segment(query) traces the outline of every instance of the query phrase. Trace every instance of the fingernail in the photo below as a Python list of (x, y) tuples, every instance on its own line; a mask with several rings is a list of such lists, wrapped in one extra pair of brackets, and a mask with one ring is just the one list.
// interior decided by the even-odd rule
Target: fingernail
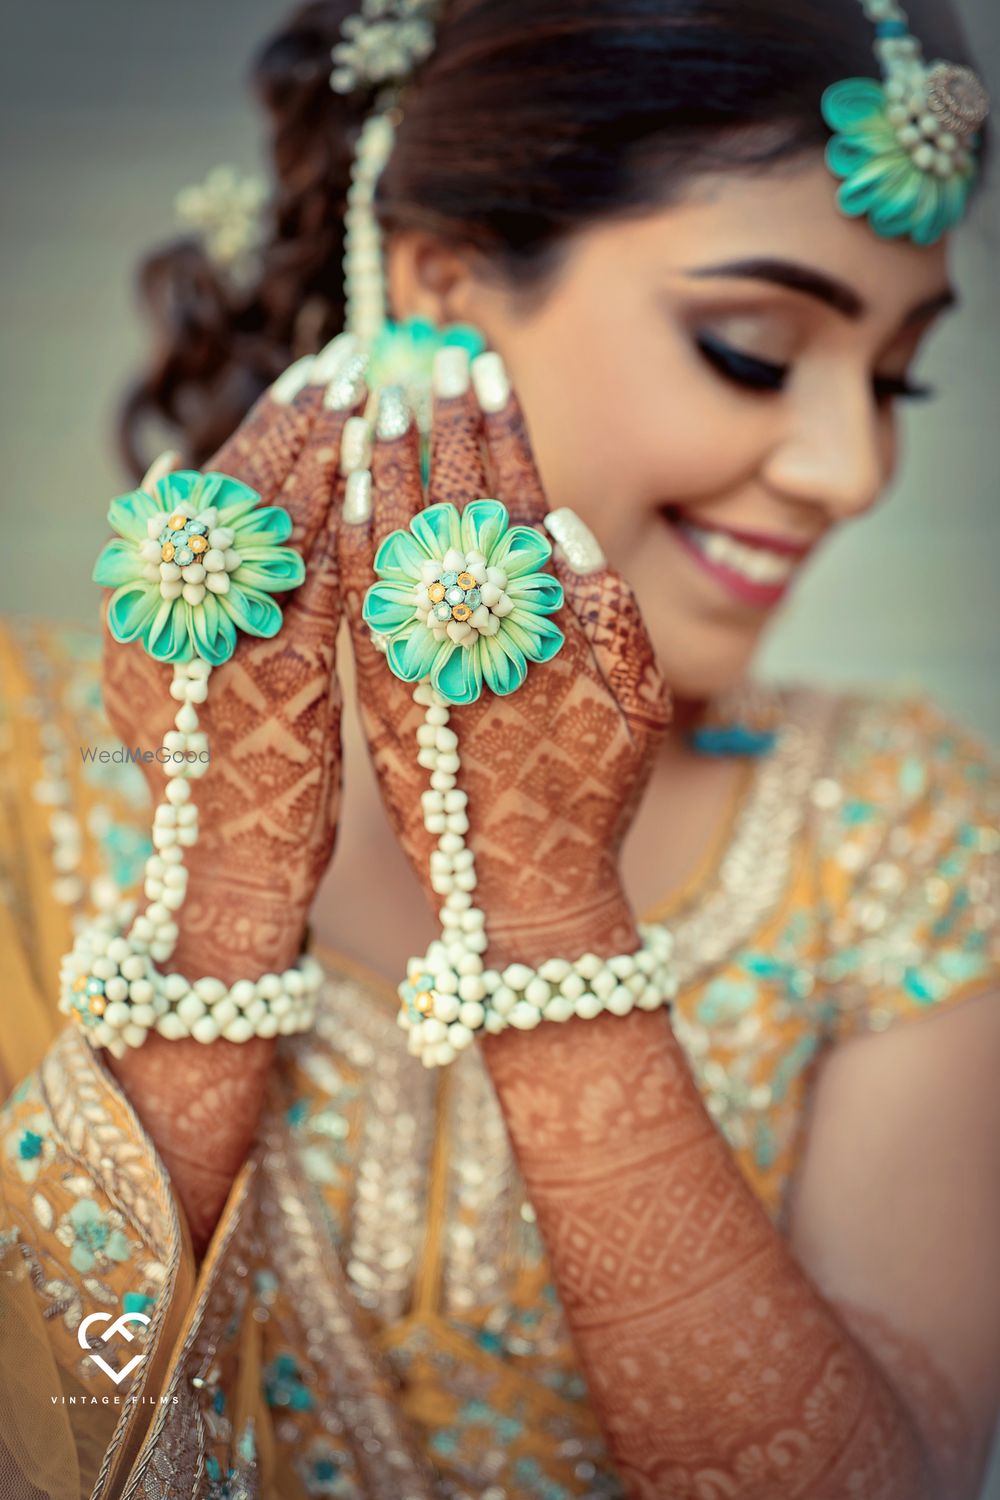
[(177, 450), (164, 450), (151, 464), (144, 475), (139, 487), (143, 491), (148, 491), (180, 464), (181, 456)]
[(372, 482), (370, 470), (360, 469), (351, 473), (347, 479), (343, 509), (343, 517), (346, 522), (352, 524), (363, 524), (370, 518), (372, 511)]
[(601, 548), (592, 532), (570, 508), (560, 508), (545, 515), (544, 524), (560, 550), (565, 561), (574, 572), (585, 575), (596, 571), (605, 565), (606, 560)]
[(315, 357), (306, 355), (302, 357), (286, 369), (271, 386), (272, 399), (277, 403), (286, 405), (290, 404), (310, 380), (315, 362)]
[(364, 377), (367, 366), (367, 357), (362, 351), (357, 350), (347, 354), (339, 369), (329, 382), (324, 398), (324, 405), (327, 409), (338, 410), (346, 410), (359, 403), (364, 391)]
[(340, 468), (342, 474), (347, 475), (356, 470), (366, 469), (370, 467), (372, 455), (372, 430), (368, 421), (362, 416), (353, 416), (345, 423), (341, 439)]
[(438, 350), (434, 358), (432, 377), (432, 387), (435, 394), (442, 399), (453, 399), (461, 397), (468, 391), (470, 383), (470, 363), (468, 351), (459, 346), (447, 346)]
[(343, 332), (330, 341), (314, 358), (314, 367), (311, 377), (311, 383), (326, 384), (338, 375), (342, 366), (350, 355), (357, 353), (360, 348), (357, 338), (348, 332)]
[(380, 392), (376, 420), (376, 436), (382, 441), (390, 441), (400, 438), (408, 431), (411, 419), (411, 412), (403, 390), (400, 386), (387, 386)]
[(503, 361), (495, 351), (488, 351), (476, 357), (471, 366), (472, 380), (480, 406), (485, 412), (496, 413), (504, 410), (510, 395), (511, 386)]

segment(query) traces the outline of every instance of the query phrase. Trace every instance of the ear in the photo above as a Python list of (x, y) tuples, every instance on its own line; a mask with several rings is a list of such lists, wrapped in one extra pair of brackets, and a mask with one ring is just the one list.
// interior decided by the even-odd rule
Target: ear
[(387, 251), (387, 276), (390, 308), (395, 319), (423, 316), (438, 324), (473, 321), (473, 307), (477, 300), (470, 254), (424, 231), (404, 230), (392, 236)]

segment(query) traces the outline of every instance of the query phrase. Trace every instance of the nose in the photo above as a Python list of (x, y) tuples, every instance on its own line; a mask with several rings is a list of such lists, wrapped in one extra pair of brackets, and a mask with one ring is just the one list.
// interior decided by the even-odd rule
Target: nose
[(788, 499), (822, 508), (829, 523), (858, 517), (874, 505), (890, 476), (893, 458), (892, 427), (874, 399), (869, 380), (849, 379), (827, 382), (810, 396), (806, 393), (789, 409), (788, 421), (765, 466), (764, 479), (771, 489)]

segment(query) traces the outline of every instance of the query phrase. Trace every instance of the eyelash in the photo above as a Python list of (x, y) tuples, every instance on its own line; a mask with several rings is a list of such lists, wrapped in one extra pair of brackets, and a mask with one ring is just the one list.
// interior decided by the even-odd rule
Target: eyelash
[[(763, 394), (779, 393), (783, 388), (788, 374), (787, 367), (751, 356), (727, 344), (712, 334), (703, 333), (696, 336), (696, 346), (707, 363), (724, 378), (744, 389)], [(934, 394), (932, 388), (913, 384), (903, 377), (874, 377), (873, 390), (877, 403), (883, 404), (896, 400), (921, 400), (931, 398)]]

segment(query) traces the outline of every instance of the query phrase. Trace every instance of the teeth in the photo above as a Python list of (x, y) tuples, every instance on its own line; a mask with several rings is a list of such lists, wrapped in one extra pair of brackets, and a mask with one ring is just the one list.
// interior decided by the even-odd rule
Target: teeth
[(683, 529), (704, 555), (711, 560), (739, 574), (754, 583), (773, 584), (784, 582), (794, 571), (795, 559), (788, 555), (741, 543), (725, 533), (703, 530), (686, 524)]

